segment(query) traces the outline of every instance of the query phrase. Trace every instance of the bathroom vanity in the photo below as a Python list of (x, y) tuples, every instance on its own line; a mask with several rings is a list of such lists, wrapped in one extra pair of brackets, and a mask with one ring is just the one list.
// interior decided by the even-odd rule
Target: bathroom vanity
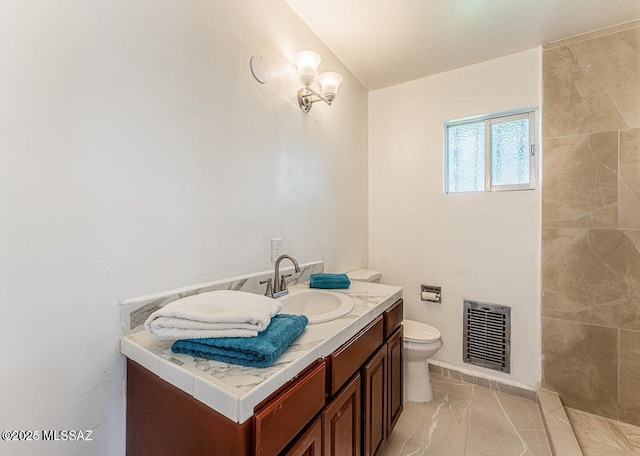
[[(122, 351), (127, 357), (127, 452), (128, 456), (163, 455), (232, 455), (236, 456), (301, 455), (373, 455), (389, 436), (402, 411), (402, 301), (400, 288), (377, 284), (354, 282), (348, 290), (336, 290), (347, 295), (355, 302), (353, 311), (342, 318), (309, 326), (272, 366), (262, 369), (238, 366), (175, 354), (170, 351), (170, 342), (154, 340), (139, 327), (122, 338)], [(292, 292), (307, 285), (292, 286)]]

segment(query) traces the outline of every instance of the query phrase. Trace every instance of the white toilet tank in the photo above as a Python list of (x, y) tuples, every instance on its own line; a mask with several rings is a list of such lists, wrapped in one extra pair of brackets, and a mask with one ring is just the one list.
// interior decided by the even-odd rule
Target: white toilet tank
[(367, 282), (374, 283), (380, 283), (382, 274), (378, 271), (369, 269), (358, 269), (346, 273), (350, 280), (355, 281)]

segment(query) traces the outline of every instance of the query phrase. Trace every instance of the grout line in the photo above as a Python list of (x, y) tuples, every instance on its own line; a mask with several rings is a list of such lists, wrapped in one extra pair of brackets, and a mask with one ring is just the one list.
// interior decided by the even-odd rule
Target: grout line
[[(638, 333), (640, 333), (640, 330), (622, 328), (615, 326), (611, 326), (586, 322), (579, 321), (561, 318), (548, 316), (543, 315), (542, 317), (547, 319), (567, 322), (592, 326), (605, 328), (612, 329), (628, 331)], [(599, 307), (597, 306), (591, 306), (594, 307)]]
[(618, 327), (617, 336), (617, 348), (616, 352), (617, 370), (617, 386), (616, 391), (617, 395), (616, 400), (616, 415), (618, 422), (620, 419), (620, 333), (621, 329)]
[(465, 444), (464, 453), (466, 456), (469, 446), (469, 436), (471, 428), (471, 419), (473, 408), (475, 396), (475, 389), (476, 385), (475, 384), (471, 384), (472, 388), (471, 397), (469, 408), (469, 415), (468, 419), (467, 430), (465, 438)]

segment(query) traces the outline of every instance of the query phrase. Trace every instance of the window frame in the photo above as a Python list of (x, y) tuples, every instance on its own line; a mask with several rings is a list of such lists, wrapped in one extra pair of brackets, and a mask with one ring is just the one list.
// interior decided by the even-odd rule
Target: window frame
[[(531, 190), (535, 190), (536, 186), (537, 154), (537, 139), (536, 120), (537, 108), (526, 108), (521, 110), (501, 112), (444, 122), (444, 194), (485, 193), (508, 191)], [(485, 170), (484, 189), (479, 191), (453, 192), (449, 192), (449, 156), (448, 131), (449, 127), (484, 122), (485, 132)], [(500, 185), (491, 183), (491, 125), (511, 121), (525, 119), (526, 117), (529, 121), (529, 182), (521, 184), (504, 184)]]

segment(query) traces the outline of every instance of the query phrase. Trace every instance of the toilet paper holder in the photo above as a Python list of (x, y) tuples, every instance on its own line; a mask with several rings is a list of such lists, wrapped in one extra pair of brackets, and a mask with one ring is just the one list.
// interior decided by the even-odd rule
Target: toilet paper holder
[(421, 292), (420, 294), (421, 300), (440, 303), (441, 301), (441, 287), (433, 286), (421, 285)]

